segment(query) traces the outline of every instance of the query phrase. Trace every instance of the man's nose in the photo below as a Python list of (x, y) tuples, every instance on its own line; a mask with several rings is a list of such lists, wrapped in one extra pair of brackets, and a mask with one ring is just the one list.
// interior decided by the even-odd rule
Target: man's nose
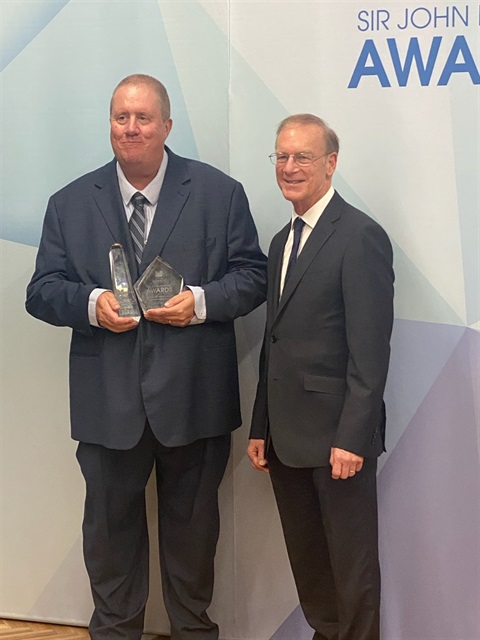
[(128, 119), (128, 120), (126, 128), (126, 132), (129, 134), (133, 134), (138, 133), (139, 128), (138, 125), (136, 118), (133, 116)]
[(284, 171), (288, 172), (289, 173), (298, 170), (298, 166), (295, 160), (293, 155), (290, 155), (287, 160), (287, 161), (284, 166)]

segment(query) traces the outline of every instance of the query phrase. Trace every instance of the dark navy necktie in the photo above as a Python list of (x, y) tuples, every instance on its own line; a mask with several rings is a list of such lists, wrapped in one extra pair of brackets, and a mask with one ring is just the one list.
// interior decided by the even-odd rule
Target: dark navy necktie
[(145, 218), (144, 205), (147, 201), (145, 197), (140, 192), (136, 192), (132, 197), (131, 202), (133, 203), (134, 209), (129, 221), (130, 232), (133, 240), (134, 251), (137, 264), (141, 263), (144, 246), (145, 228)]
[(301, 217), (296, 217), (293, 224), (293, 228), (294, 234), (292, 248), (289, 259), (286, 272), (285, 278), (285, 282), (287, 281), (290, 275), (291, 271), (297, 260), (298, 252), (301, 236), (302, 231), (305, 224)]

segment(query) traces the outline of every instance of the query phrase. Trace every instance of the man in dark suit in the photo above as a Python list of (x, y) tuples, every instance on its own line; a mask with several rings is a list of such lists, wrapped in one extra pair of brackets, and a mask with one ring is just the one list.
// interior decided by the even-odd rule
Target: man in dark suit
[(248, 453), (254, 467), (270, 473), (301, 606), (310, 625), (315, 629), (314, 640), (379, 640), (380, 580), (377, 537), (376, 458), (384, 449), (385, 410), (382, 398), (387, 374), (393, 313), (393, 277), (391, 244), (379, 224), (343, 200), (331, 185), (339, 149), (338, 137), (321, 119), (306, 113), (284, 119), (277, 131), (276, 152), (272, 155), (279, 187), (294, 209), (291, 222), (274, 237), (269, 253), (266, 333), (261, 356), (260, 375), (252, 422)]
[[(110, 109), (111, 141), (116, 159), (58, 191), (49, 201), (34, 274), (27, 290), (27, 311), (44, 322), (73, 328), (70, 355), (70, 393), (72, 437), (79, 441), (77, 455), (85, 480), (84, 553), (95, 605), (90, 630), (92, 640), (141, 640), (148, 587), (148, 545), (144, 489), (153, 467), (156, 471), (159, 515), (159, 542), (163, 592), (173, 640), (217, 640), (219, 630), (207, 613), (213, 590), (213, 564), (219, 530), (217, 492), (229, 457), (231, 431), (240, 425), (236, 348), (233, 321), (261, 304), (265, 298), (266, 259), (259, 249), (256, 231), (242, 185), (211, 166), (175, 155), (164, 143), (172, 127), (168, 95), (162, 84), (150, 76), (136, 75), (125, 78), (114, 91)], [(111, 289), (109, 251), (114, 242), (124, 246), (134, 281), (158, 254), (183, 276), (186, 288), (160, 308), (148, 311), (142, 318), (119, 317), (119, 305)]]

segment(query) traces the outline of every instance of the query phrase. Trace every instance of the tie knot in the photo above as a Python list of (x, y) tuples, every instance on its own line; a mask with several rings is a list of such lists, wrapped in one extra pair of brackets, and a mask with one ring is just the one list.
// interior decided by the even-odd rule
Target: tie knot
[(145, 196), (139, 192), (137, 192), (132, 196), (131, 200), (133, 203), (135, 208), (136, 207), (141, 207), (145, 204), (146, 200)]
[(294, 234), (297, 234), (302, 231), (304, 224), (305, 224), (302, 218), (298, 217), (296, 217), (293, 223), (293, 226)]

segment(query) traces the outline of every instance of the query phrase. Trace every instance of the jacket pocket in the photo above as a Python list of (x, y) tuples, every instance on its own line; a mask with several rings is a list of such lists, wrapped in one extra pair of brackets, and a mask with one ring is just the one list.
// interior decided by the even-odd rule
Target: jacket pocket
[(70, 356), (91, 357), (98, 357), (102, 350), (108, 330), (105, 329), (95, 328), (92, 336), (85, 336), (75, 331), (72, 333), (72, 337), (70, 349)]
[(346, 389), (346, 381), (341, 378), (336, 378), (328, 376), (321, 376), (304, 373), (304, 389), (307, 391), (311, 391), (319, 393), (324, 393), (338, 395), (345, 395)]

